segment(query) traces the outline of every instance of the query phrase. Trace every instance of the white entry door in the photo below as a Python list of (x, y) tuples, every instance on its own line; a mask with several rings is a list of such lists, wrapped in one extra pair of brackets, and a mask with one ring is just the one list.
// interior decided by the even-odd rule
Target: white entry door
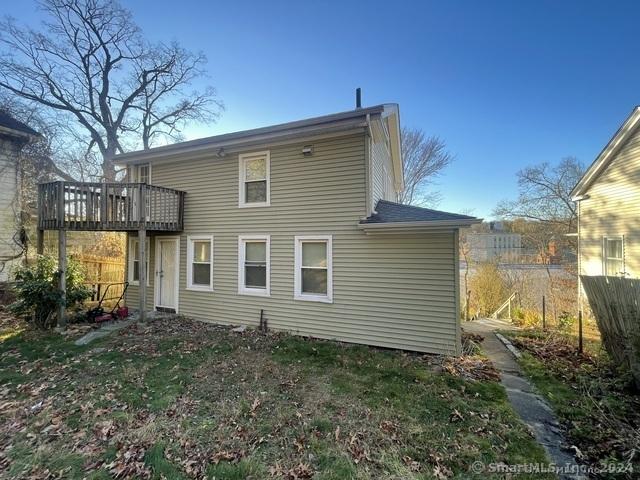
[(178, 312), (179, 248), (179, 237), (156, 237), (155, 288), (155, 308), (168, 309)]

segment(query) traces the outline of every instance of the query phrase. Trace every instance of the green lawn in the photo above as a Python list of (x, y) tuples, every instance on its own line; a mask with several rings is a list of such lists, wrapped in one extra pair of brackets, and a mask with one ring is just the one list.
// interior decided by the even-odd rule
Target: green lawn
[[(569, 439), (579, 450), (584, 462), (597, 468), (610, 464), (629, 463), (635, 472), (640, 472), (640, 396), (629, 388), (631, 379), (627, 374), (615, 371), (598, 341), (590, 341), (585, 344), (585, 355), (577, 354), (575, 339), (563, 335), (546, 333), (539, 330), (525, 330), (516, 332), (504, 332), (523, 353), (520, 363), (525, 373), (554, 409), (567, 431)], [(638, 478), (636, 473), (617, 477)]]
[[(86, 347), (77, 347), (58, 335), (22, 330), (15, 324), (0, 331), (0, 448), (0, 478), (136, 478), (173, 479), (190, 478), (241, 479), (250, 478), (379, 479), (474, 478), (469, 469), (474, 461), (514, 464), (546, 461), (543, 452), (508, 405), (503, 388), (496, 382), (462, 380), (438, 368), (435, 357), (306, 339), (281, 334), (235, 333), (225, 328), (179, 318), (138, 325)], [(492, 478), (485, 472), (477, 477)]]

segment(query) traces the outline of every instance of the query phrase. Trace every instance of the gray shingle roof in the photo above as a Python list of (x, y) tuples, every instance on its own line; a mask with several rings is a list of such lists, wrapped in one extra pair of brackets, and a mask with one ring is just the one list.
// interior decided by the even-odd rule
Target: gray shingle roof
[(379, 200), (376, 207), (376, 213), (359, 223), (363, 224), (386, 223), (409, 222), (457, 221), (465, 222), (480, 220), (475, 217), (446, 212), (396, 203), (384, 200)]
[(0, 127), (4, 127), (13, 130), (31, 135), (38, 135), (38, 133), (27, 125), (17, 120), (13, 117), (3, 110), (0, 110)]

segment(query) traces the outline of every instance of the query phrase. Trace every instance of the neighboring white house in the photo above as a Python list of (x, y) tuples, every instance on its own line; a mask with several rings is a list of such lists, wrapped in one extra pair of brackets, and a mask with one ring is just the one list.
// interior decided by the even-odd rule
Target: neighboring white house
[(0, 282), (7, 282), (12, 267), (19, 259), (22, 253), (22, 243), (24, 236), (22, 229), (21, 217), (22, 209), (20, 194), (22, 182), (21, 168), (19, 162), (19, 154), (23, 146), (39, 134), (23, 123), (18, 121), (7, 113), (0, 109)]
[(604, 275), (639, 278), (640, 274), (640, 107), (636, 107), (627, 118), (585, 173), (571, 193), (573, 200), (578, 202), (578, 265), (580, 274), (592, 276)]

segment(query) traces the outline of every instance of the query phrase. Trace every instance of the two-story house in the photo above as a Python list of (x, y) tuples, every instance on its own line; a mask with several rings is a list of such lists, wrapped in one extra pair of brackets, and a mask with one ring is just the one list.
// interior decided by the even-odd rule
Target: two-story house
[(602, 275), (613, 276), (623, 276), (637, 278), (640, 274), (640, 107), (636, 107), (587, 170), (571, 193), (572, 199), (578, 203), (578, 267), (581, 275), (596, 276)]
[(480, 221), (476, 218), (398, 204), (395, 195), (404, 187), (398, 106), (393, 103), (289, 123), (200, 139), (116, 156), (115, 162), (128, 169), (128, 183), (112, 184), (60, 182), (40, 185), (41, 229), (58, 229), (62, 253), (66, 229), (128, 231), (128, 304), (154, 310), (175, 312), (215, 323), (256, 326), (266, 319), (268, 328), (289, 331), (301, 335), (417, 351), (453, 354), (460, 352), (458, 240), (459, 229)]

